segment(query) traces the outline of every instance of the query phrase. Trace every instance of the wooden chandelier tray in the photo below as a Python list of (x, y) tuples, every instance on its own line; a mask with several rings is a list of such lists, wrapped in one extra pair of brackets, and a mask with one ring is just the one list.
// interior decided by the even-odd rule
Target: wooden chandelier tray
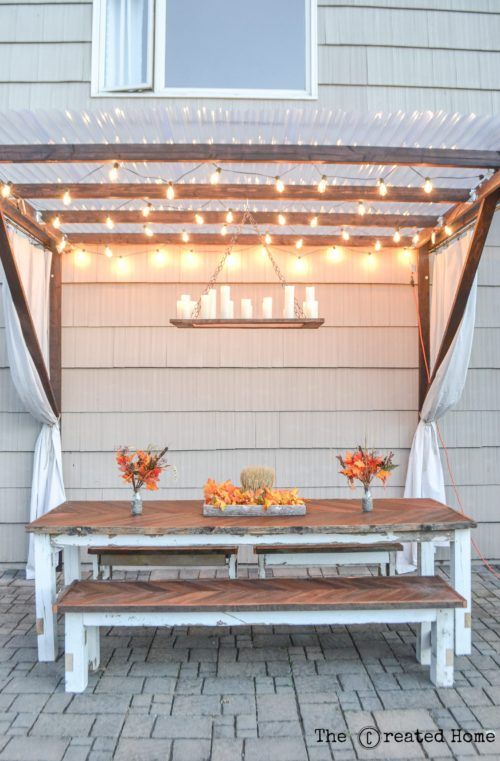
[(263, 505), (228, 505), (223, 510), (210, 504), (203, 504), (203, 515), (209, 517), (235, 517), (296, 516), (306, 515), (307, 509), (306, 504), (288, 505), (272, 505), (265, 509)]
[(251, 328), (256, 329), (275, 328), (316, 329), (323, 325), (324, 318), (275, 318), (267, 319), (261, 318), (243, 319), (239, 318), (229, 319), (209, 319), (191, 318), (189, 319), (171, 319), (170, 323), (178, 328)]

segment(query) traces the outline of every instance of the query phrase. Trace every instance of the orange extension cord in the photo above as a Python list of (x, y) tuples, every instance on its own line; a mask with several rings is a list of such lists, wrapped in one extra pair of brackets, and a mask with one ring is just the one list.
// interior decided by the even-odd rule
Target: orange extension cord
[[(430, 382), (430, 371), (424, 343), (420, 313), (417, 295), (413, 276), (411, 282), (417, 318), (420, 344), (428, 383)], [(465, 514), (460, 495), (451, 466), (448, 450), (437, 422), (436, 427), (439, 439), (444, 453), (448, 471), (451, 479), (452, 487), (456, 497), (461, 513)], [(485, 559), (474, 539), (472, 539), (471, 543), (477, 555), (485, 566), (492, 574), (495, 578), (500, 579), (500, 575), (496, 572), (489, 562)]]

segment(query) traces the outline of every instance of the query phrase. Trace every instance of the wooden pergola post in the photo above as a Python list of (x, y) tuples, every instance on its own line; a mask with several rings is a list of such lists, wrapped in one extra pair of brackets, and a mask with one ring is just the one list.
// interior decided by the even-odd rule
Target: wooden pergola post
[(429, 244), (427, 243), (418, 249), (417, 260), (419, 331), (422, 334), (418, 336), (419, 352), (419, 411), (421, 411), (428, 387), (429, 379), (430, 347), (430, 259)]

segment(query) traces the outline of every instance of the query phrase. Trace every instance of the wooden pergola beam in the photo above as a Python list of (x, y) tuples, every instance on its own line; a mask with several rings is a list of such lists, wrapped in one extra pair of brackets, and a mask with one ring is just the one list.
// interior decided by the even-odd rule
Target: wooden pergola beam
[(24, 339), (28, 350), (38, 374), (49, 403), (55, 415), (59, 417), (60, 412), (52, 386), (36, 331), (31, 314), (28, 302), (21, 278), (9, 240), (4, 214), (0, 210), (0, 259), (2, 263), (6, 279), (19, 320)]
[[(225, 246), (230, 236), (224, 237), (217, 233), (189, 233), (189, 243), (183, 243), (180, 232), (174, 233), (158, 233), (148, 237), (141, 233), (78, 233), (68, 234), (68, 241), (72, 246), (115, 245), (128, 245), (153, 246), (162, 244), (179, 245), (208, 245)], [(375, 246), (376, 240), (380, 241), (382, 248), (399, 248), (412, 245), (411, 237), (402, 237), (400, 243), (396, 244), (391, 237), (357, 236), (351, 236), (347, 242), (339, 235), (310, 235), (272, 234), (272, 246), (294, 246), (298, 238), (302, 238), (304, 247), (343, 246), (350, 248), (357, 247), (371, 249)], [(254, 246), (262, 244), (262, 236), (255, 234), (240, 234), (237, 240), (237, 246)]]
[(19, 205), (23, 207), (22, 211), (12, 202), (4, 200), (0, 200), (0, 211), (17, 226), (25, 232), (32, 236), (48, 249), (54, 250), (57, 243), (60, 237), (49, 227), (46, 228), (36, 221), (36, 213), (28, 202), (20, 200)]
[(454, 300), (431, 377), (431, 384), (437, 373), (449, 350), (458, 331), (465, 312), (469, 296), (480, 261), (486, 240), (495, 211), (500, 198), (500, 188), (498, 188), (482, 199), (475, 228), (470, 242), (466, 260), (457, 289)]
[(144, 161), (168, 163), (186, 162), (201, 163), (275, 163), (377, 165), (478, 168), (500, 168), (500, 151), (482, 150), (400, 147), (326, 145), (317, 146), (305, 145), (193, 144), (131, 144), (112, 144), (0, 145), (0, 163), (104, 163), (117, 161), (140, 162)]
[[(282, 193), (278, 193), (273, 184), (237, 184), (225, 183), (214, 185), (207, 183), (199, 184), (183, 183), (175, 186), (175, 198), (193, 200), (199, 199), (208, 200), (254, 200), (291, 201), (314, 200), (320, 203), (343, 201), (404, 202), (427, 203), (457, 203), (465, 201), (469, 198), (469, 190), (462, 188), (435, 188), (429, 195), (420, 187), (389, 186), (387, 196), (381, 196), (376, 186), (345, 186), (337, 185), (327, 187), (324, 193), (320, 194), (316, 185), (287, 185)], [(35, 183), (33, 184), (15, 184), (14, 191), (17, 197), (29, 199), (61, 199), (65, 191), (69, 191), (72, 199), (165, 199), (166, 184), (122, 183)]]
[[(309, 226), (312, 218), (317, 217), (317, 227), (372, 227), (410, 229), (410, 228), (429, 229), (436, 226), (438, 217), (430, 215), (365, 214), (362, 218), (359, 214), (337, 213), (316, 213), (312, 211), (308, 213), (302, 212), (289, 212), (285, 213), (287, 225)], [(153, 209), (146, 220), (140, 210), (111, 210), (78, 210), (44, 211), (42, 217), (45, 223), (51, 224), (55, 217), (58, 217), (62, 225), (71, 224), (104, 224), (109, 214), (112, 218), (115, 224), (182, 224), (187, 225), (195, 223), (195, 211)], [(278, 225), (278, 212), (252, 212), (252, 218), (257, 224)], [(202, 211), (205, 224), (224, 224), (226, 220), (226, 211)], [(233, 211), (234, 224), (242, 224), (243, 212)], [(251, 224), (250, 220), (246, 220), (243, 224)]]

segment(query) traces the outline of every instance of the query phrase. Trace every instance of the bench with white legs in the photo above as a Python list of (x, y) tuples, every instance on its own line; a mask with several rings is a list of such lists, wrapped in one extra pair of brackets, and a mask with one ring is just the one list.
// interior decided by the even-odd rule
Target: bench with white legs
[(62, 591), (56, 606), (65, 616), (65, 670), (66, 692), (83, 692), (87, 686), (89, 664), (94, 669), (99, 665), (99, 627), (134, 626), (196, 626), (299, 625), (304, 626), (385, 623), (431, 623), (431, 650), (430, 679), (437, 686), (453, 685), (454, 609), (466, 606), (466, 601), (442, 579), (437, 577), (378, 577), (364, 576), (309, 579), (215, 579), (180, 581), (76, 581)]
[(258, 559), (259, 578), (266, 578), (266, 567), (301, 566), (325, 566), (368, 564), (378, 565), (380, 575), (394, 576), (395, 572), (396, 553), (404, 549), (401, 543), (379, 543), (371, 545), (348, 544), (302, 545), (262, 545), (253, 547)]
[(89, 547), (88, 552), (92, 559), (93, 573), (94, 579), (105, 578), (112, 578), (112, 567), (228, 567), (228, 578), (235, 579), (237, 575), (237, 562), (238, 546), (209, 546), (207, 547), (185, 548), (142, 547)]

